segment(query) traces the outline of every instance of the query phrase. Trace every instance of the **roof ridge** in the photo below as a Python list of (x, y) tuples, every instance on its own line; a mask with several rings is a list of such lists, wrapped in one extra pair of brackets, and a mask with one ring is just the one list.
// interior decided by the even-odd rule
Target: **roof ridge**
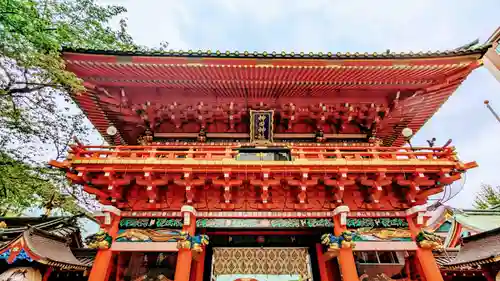
[(71, 238), (68, 238), (57, 235), (41, 229), (34, 227), (29, 227), (29, 228), (25, 233), (27, 232), (28, 235), (32, 235), (34, 234), (42, 236), (44, 236), (47, 238), (53, 239), (66, 244), (71, 242)]
[(103, 55), (132, 56), (162, 56), (185, 57), (216, 57), (239, 58), (272, 58), (291, 59), (295, 58), (310, 59), (333, 59), (356, 58), (366, 58), (370, 59), (387, 58), (413, 58), (427, 57), (464, 55), (478, 53), (484, 54), (491, 44), (479, 44), (473, 46), (464, 48), (464, 46), (454, 49), (449, 49), (442, 51), (438, 50), (398, 52), (391, 52), (389, 49), (381, 52), (328, 52), (280, 51), (274, 51), (270, 52), (266, 51), (249, 51), (227, 50), (223, 51), (219, 50), (213, 51), (209, 49), (204, 51), (200, 49), (196, 50), (191, 49), (185, 50), (180, 49), (176, 50), (172, 49), (166, 50), (139, 50), (97, 49), (92, 49), (73, 47), (63, 47), (62, 52), (70, 52)]

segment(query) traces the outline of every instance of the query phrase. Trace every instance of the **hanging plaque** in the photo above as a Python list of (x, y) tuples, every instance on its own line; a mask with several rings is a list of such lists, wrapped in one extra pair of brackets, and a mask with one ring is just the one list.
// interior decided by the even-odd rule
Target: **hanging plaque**
[(273, 121), (274, 111), (272, 110), (250, 110), (250, 136), (251, 142), (260, 142), (265, 143), (273, 141), (273, 125), (274, 119)]

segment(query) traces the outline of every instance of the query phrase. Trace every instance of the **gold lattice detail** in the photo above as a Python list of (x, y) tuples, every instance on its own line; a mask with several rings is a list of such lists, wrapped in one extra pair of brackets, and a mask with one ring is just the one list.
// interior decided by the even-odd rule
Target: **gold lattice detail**
[(214, 248), (213, 261), (214, 259), (214, 275), (242, 274), (260, 274), (283, 275), (296, 275), (309, 276), (308, 263), (308, 252), (306, 248)]

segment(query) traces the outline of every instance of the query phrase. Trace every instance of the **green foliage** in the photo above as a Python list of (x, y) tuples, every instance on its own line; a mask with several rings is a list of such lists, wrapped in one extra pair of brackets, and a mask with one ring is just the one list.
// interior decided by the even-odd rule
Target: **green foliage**
[(481, 184), (480, 191), (478, 192), (474, 201), (474, 207), (478, 209), (487, 209), (491, 208), (500, 204), (500, 186), (493, 187), (493, 186), (485, 184)]
[(99, 6), (92, 0), (0, 0), (0, 215), (17, 214), (30, 207), (40, 207), (54, 196), (56, 205), (66, 211), (75, 212), (83, 207), (89, 207), (91, 200), (81, 191), (81, 187), (69, 185), (63, 172), (48, 168), (45, 164), (50, 159), (62, 159), (65, 155), (69, 144), (76, 135), (83, 140), (92, 132), (90, 124), (72, 101), (72, 95), (84, 90), (82, 83), (73, 73), (66, 71), (64, 61), (61, 56), (61, 50), (63, 46), (99, 49), (133, 50), (138, 48), (126, 30), (126, 22), (121, 20), (118, 29), (114, 29), (109, 25), (110, 20), (126, 12), (122, 6)]

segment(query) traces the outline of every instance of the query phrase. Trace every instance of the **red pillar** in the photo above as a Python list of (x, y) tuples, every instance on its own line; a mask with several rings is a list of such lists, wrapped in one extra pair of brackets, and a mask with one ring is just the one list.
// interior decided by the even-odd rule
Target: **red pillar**
[(484, 269), (483, 270), (483, 275), (486, 279), (488, 281), (495, 281), (495, 277), (493, 276), (492, 271), (490, 273), (490, 270)]
[[(421, 268), (424, 275), (425, 280), (436, 281), (444, 281), (431, 249), (418, 247), (416, 251), (416, 256)], [(416, 207), (407, 210), (407, 219), (409, 227), (413, 240), (414, 240), (425, 224), (426, 219), (424, 216), (424, 209), (420, 209)]]
[[(343, 280), (348, 281), (360, 281), (357, 273), (356, 266), (353, 253), (352, 248), (341, 248), (339, 251), (338, 260), (341, 273)], [(338, 206), (334, 211), (334, 218), (333, 216), (334, 224), (334, 234), (339, 237), (343, 232), (347, 230), (346, 225), (346, 221), (349, 210), (348, 206)]]
[(53, 270), (53, 268), (52, 267), (48, 267), (43, 276), (43, 277), (42, 281), (48, 281), (48, 279), (50, 276)]
[(203, 276), (205, 264), (206, 250), (207, 249), (203, 249), (203, 252), (200, 253), (195, 264), (196, 266), (195, 276), (194, 281), (203, 281)]
[(318, 243), (316, 245), (317, 258), (321, 281), (329, 281), (328, 274), (328, 270), (326, 265), (326, 261), (323, 252), (322, 244)]
[[(189, 281), (191, 268), (192, 258), (192, 254), (191, 249), (186, 249), (180, 248), (178, 254), (175, 275), (175, 281)], [(187, 232), (190, 235), (194, 235), (196, 227), (196, 212), (194, 208), (190, 206), (184, 206), (180, 209), (184, 219), (183, 231)]]
[[(95, 258), (92, 269), (90, 273), (88, 281), (108, 281), (109, 275), (111, 271), (112, 267), (112, 261), (113, 253), (110, 248), (105, 250), (99, 250)], [(102, 228), (107, 231), (110, 236), (114, 239), (117, 235), (120, 218), (120, 216), (110, 213), (105, 214), (112, 221), (107, 225), (103, 225)]]

